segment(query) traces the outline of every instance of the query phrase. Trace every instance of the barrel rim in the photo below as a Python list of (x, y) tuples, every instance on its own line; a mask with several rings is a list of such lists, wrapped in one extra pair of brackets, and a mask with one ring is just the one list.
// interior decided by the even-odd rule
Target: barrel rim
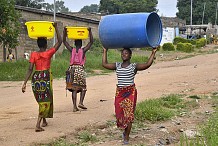
[[(162, 38), (162, 32), (163, 34), (162, 26), (162, 22), (158, 14), (154, 12), (151, 12), (147, 18), (147, 22), (150, 16), (151, 18), (152, 15), (156, 15), (154, 16), (159, 19), (156, 20), (159, 21), (158, 25), (159, 23), (159, 27), (161, 31), (160, 31), (158, 40), (155, 45), (157, 46), (153, 46), (153, 44), (151, 44), (151, 42), (147, 34), (148, 31), (146, 31), (146, 38), (148, 38), (147, 41), (149, 45), (149, 46), (154, 47), (158, 46), (159, 45), (160, 45)], [(146, 23), (145, 25), (147, 25)]]

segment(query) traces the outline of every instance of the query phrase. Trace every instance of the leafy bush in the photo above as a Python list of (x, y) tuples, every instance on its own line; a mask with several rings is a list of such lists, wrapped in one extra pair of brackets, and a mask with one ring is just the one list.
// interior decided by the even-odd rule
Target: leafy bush
[(188, 40), (180, 37), (175, 37), (173, 41), (173, 44), (176, 45), (179, 43), (186, 43), (187, 41)]
[(187, 53), (194, 51), (194, 48), (192, 44), (190, 43), (184, 43), (185, 47), (185, 48), (184, 52), (188, 52)]
[(196, 40), (190, 40), (183, 38), (179, 37), (175, 37), (173, 43), (175, 45), (177, 45), (179, 43), (191, 43), (192, 45), (196, 45)]
[(194, 49), (194, 48), (191, 43), (178, 43), (177, 46), (176, 50), (178, 51), (187, 52), (188, 53), (193, 51)]
[(204, 47), (206, 45), (207, 41), (205, 38), (200, 38), (202, 39), (198, 39), (196, 42), (196, 48)]
[(166, 51), (175, 51), (174, 45), (171, 43), (164, 43), (162, 47), (163, 50)]
[(187, 44), (188, 43), (191, 43), (192, 45), (196, 45), (196, 42), (198, 41), (194, 40), (188, 40)]
[(178, 43), (177, 46), (176, 50), (179, 51), (186, 50), (184, 48), (184, 46), (185, 48), (184, 43)]

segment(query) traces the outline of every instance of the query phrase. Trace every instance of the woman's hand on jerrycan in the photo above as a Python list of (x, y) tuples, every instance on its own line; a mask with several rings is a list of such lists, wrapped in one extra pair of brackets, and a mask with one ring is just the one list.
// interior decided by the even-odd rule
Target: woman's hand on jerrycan
[(63, 30), (63, 37), (66, 37), (67, 33), (67, 30), (66, 25)]
[(89, 27), (87, 28), (89, 32), (91, 31), (91, 27)]
[(57, 27), (57, 22), (54, 22), (53, 25), (56, 30)]
[(26, 90), (26, 84), (23, 84), (22, 89), (23, 94)]

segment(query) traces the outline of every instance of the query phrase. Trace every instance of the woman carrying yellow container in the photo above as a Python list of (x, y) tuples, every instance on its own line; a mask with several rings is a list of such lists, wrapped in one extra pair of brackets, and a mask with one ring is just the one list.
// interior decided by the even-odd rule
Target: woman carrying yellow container
[[(91, 46), (93, 43), (93, 38), (91, 30), (91, 28), (87, 28), (88, 30), (90, 42), (84, 47), (82, 47), (82, 39), (85, 39), (83, 38), (79, 39), (79, 37), (78, 36), (76, 40), (75, 38), (75, 48), (74, 48), (71, 46), (69, 44), (66, 40), (67, 34), (69, 39), (70, 38), (69, 35), (70, 32), (69, 31), (66, 27), (64, 27), (63, 34), (63, 42), (67, 49), (71, 52), (70, 65), (70, 66), (66, 72), (66, 89), (68, 89), (71, 93), (72, 91), (73, 110), (73, 112), (75, 112), (79, 111), (78, 107), (82, 109), (87, 109), (87, 107), (85, 107), (83, 103), (87, 89), (86, 88), (86, 75), (84, 65), (85, 65), (86, 57), (85, 55), (87, 51), (91, 48)], [(78, 106), (77, 108), (77, 93), (79, 93), (80, 91), (80, 100)]]
[[(37, 42), (39, 49), (39, 51), (33, 52), (31, 54), (30, 61), (29, 59), (30, 64), (22, 87), (23, 94), (26, 90), (26, 84), (31, 75), (33, 71), (34, 65), (35, 67), (35, 71), (32, 76), (32, 90), (34, 94), (35, 98), (38, 103), (39, 107), (39, 113), (37, 122), (35, 130), (35, 132), (40, 132), (45, 130), (40, 126), (44, 127), (47, 126), (48, 122), (47, 124), (46, 118), (53, 118), (53, 99), (52, 78), (52, 74), (50, 69), (51, 59), (52, 57), (59, 48), (62, 42), (62, 39), (59, 32), (57, 28), (57, 23), (55, 22), (54, 21), (53, 25), (55, 29), (57, 37), (57, 43), (51, 48), (47, 50), (47, 38), (43, 37), (38, 37)], [(42, 125), (40, 125), (42, 120), (44, 120), (43, 121)]]

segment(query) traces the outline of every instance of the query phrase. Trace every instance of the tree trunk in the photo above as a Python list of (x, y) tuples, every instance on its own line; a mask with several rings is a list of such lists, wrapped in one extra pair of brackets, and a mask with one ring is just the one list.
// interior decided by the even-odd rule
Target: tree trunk
[(17, 47), (15, 47), (15, 58), (16, 62), (18, 58), (17, 51)]
[(6, 47), (3, 43), (3, 62), (6, 62)]

